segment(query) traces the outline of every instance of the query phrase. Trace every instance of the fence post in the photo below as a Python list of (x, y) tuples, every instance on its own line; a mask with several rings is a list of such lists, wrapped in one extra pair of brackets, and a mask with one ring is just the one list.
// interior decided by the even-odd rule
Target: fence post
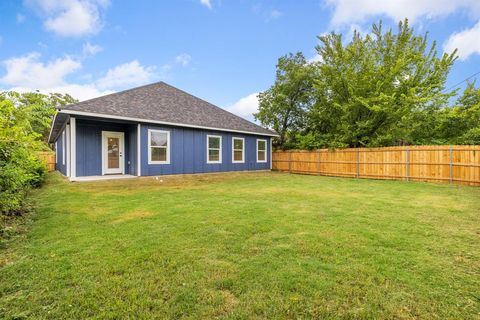
[(407, 145), (406, 152), (406, 181), (409, 181), (410, 171), (410, 165), (409, 167), (410, 161), (410, 151), (408, 146)]
[(453, 183), (453, 149), (451, 144), (449, 148), (450, 158), (449, 175), (450, 184)]
[(288, 160), (289, 166), (289, 171), (291, 174), (291, 150), (289, 150), (289, 155), (288, 159), (290, 160)]
[(356, 173), (356, 177), (359, 178), (360, 174), (360, 152), (358, 148), (357, 149), (357, 160)]

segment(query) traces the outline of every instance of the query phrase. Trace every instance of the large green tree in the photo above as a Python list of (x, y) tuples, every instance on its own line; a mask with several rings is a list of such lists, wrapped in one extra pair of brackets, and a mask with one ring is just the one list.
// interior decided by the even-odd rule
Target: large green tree
[(53, 93), (48, 94), (48, 95), (36, 92), (19, 93), (11, 91), (0, 92), (0, 100), (10, 100), (15, 106), (17, 108), (25, 114), (33, 132), (40, 134), (40, 139), (45, 142), (47, 142), (48, 137), (52, 120), (55, 113), (55, 108), (77, 102), (77, 100), (67, 94)]
[(445, 83), (450, 69), (455, 60), (455, 53), (438, 55), (435, 42), (429, 45), (427, 35), (417, 36), (406, 20), (399, 24), (397, 33), (390, 30), (384, 32), (381, 23), (372, 27), (371, 33), (363, 36), (355, 32), (352, 41), (346, 44), (342, 40), (342, 36), (335, 33), (320, 37), (321, 44), (316, 49), (322, 60), (318, 65), (318, 76), (315, 80), (314, 91), (316, 102), (310, 111), (309, 123), (307, 125), (307, 135), (314, 135), (319, 145), (313, 146), (344, 146), (348, 147), (381, 146), (418, 143), (427, 143), (431, 140), (435, 125), (432, 114), (446, 104), (454, 92), (445, 92)]
[(266, 91), (259, 94), (259, 111), (253, 116), (264, 125), (274, 129), (279, 135), (278, 144), (284, 147), (292, 145), (294, 136), (289, 133), (300, 131), (306, 120), (305, 114), (312, 102), (312, 92), (314, 68), (305, 58), (301, 53), (285, 55), (279, 59), (277, 64), (276, 79), (274, 85)]

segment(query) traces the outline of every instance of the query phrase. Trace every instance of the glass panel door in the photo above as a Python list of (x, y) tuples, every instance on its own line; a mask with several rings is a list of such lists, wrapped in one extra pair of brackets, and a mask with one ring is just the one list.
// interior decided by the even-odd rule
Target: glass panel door
[(116, 169), (120, 168), (119, 145), (119, 140), (121, 140), (117, 137), (108, 137), (107, 142), (108, 162), (108, 169)]

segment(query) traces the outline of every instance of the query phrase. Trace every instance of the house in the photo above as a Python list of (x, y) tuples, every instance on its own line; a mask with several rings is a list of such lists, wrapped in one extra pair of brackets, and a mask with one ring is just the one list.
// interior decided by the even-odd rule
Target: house
[(85, 179), (102, 178), (108, 175), (121, 176), (144, 176), (178, 174), (271, 169), (272, 137), (276, 136), (275, 132), (261, 127), (196, 97), (163, 82), (159, 82), (81, 102), (58, 109), (54, 118), (48, 142), (55, 144), (56, 154), (56, 169), (73, 181)]

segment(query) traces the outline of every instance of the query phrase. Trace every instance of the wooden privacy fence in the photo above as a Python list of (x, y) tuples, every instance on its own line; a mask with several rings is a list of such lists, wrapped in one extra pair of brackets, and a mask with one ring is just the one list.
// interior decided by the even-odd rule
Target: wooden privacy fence
[(287, 151), (274, 151), (272, 159), (272, 169), (296, 173), (378, 179), (390, 179), (412, 181), (428, 181), (452, 183), (480, 186), (480, 146), (416, 146), (373, 148), (362, 148), (331, 150), (325, 149), (313, 151), (301, 151), (297, 150)]
[(38, 151), (37, 156), (47, 164), (48, 170), (49, 171), (54, 171), (56, 162), (55, 153), (49, 152), (39, 152)]

